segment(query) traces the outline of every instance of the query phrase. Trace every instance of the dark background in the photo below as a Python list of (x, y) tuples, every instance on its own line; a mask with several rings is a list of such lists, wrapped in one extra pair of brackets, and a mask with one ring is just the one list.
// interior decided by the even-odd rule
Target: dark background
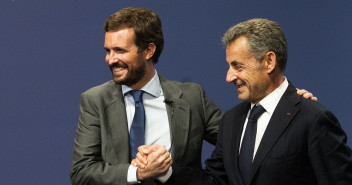
[[(352, 4), (351, 0), (308, 1), (304, 0), (287, 1), (277, 0), (266, 1), (260, 0), (85, 0), (0, 0), (0, 83), (1, 87), (0, 106), (0, 185), (68, 185), (74, 136), (79, 114), (79, 95), (84, 91), (111, 79), (111, 74), (105, 62), (103, 23), (109, 15), (124, 7), (146, 7), (158, 13), (162, 21), (165, 40), (165, 48), (157, 67), (159, 73), (172, 80), (197, 82), (202, 85), (211, 99), (224, 111), (239, 103), (234, 85), (225, 83), (227, 68), (225, 60), (225, 50), (220, 40), (225, 31), (231, 26), (245, 20), (258, 17), (271, 19), (278, 22), (286, 34), (289, 47), (289, 58), (285, 75), (296, 87), (308, 89), (318, 97), (320, 102), (335, 114), (349, 137), (352, 138), (352, 127), (349, 121), (352, 89), (351, 80)], [(204, 157), (209, 157), (213, 147), (205, 144)], [(347, 144), (352, 145), (350, 139)]]

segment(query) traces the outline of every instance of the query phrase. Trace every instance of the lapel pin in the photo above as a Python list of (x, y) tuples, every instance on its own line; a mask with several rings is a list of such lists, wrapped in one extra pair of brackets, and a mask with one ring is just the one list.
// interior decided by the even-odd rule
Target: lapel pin
[(290, 116), (291, 114), (292, 113), (287, 113), (287, 116)]

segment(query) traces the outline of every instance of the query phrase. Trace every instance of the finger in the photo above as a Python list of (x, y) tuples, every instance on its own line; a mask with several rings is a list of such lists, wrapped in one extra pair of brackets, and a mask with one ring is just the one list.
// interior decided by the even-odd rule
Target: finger
[(153, 144), (150, 149), (150, 153), (153, 152), (159, 151), (157, 150), (160, 149), (162, 147), (164, 146), (162, 146), (157, 144)]
[(169, 154), (169, 157), (162, 161), (158, 161), (158, 162), (155, 167), (160, 170), (161, 173), (163, 173), (167, 171), (173, 163), (171, 158)]
[(131, 165), (135, 167), (137, 167), (137, 164), (134, 158), (131, 162)]
[(171, 156), (169, 152), (166, 152), (166, 153), (162, 155), (162, 156), (157, 159), (157, 162), (161, 165), (165, 165), (169, 163), (172, 159), (171, 160)]
[[(134, 159), (132, 162), (136, 163), (136, 167), (143, 169), (145, 168), (145, 165), (138, 160), (139, 159)], [(133, 164), (132, 166), (134, 166)]]
[(148, 145), (143, 145), (139, 147), (138, 146), (138, 150), (139, 152), (144, 154), (147, 155), (153, 152), (153, 147)]
[(302, 97), (307, 98), (312, 98), (313, 97), (312, 93), (306, 93), (302, 95), (304, 96)]
[(146, 145), (142, 145), (138, 147), (138, 151), (141, 152), (146, 148), (149, 146)]
[(173, 158), (169, 157), (163, 162), (167, 165), (171, 165), (172, 163), (172, 159)]
[(159, 158), (164, 155), (168, 153), (168, 152), (165, 146), (159, 146), (158, 150), (154, 153), (158, 154), (157, 157)]
[(302, 95), (308, 92), (307, 90), (303, 89), (300, 90), (299, 91), (298, 89), (297, 94)]
[(170, 160), (169, 162), (168, 160), (168, 164), (167, 162), (164, 168), (164, 172), (165, 172), (169, 169), (172, 164), (172, 160)]
[(137, 153), (136, 158), (139, 162), (145, 165), (148, 163), (147, 158), (146, 156), (141, 154), (142, 153)]
[(310, 98), (314, 101), (318, 101), (318, 99), (319, 98), (315, 97)]
[(153, 152), (157, 151), (161, 146), (157, 144), (152, 144), (154, 145), (149, 146), (151, 145), (143, 145), (138, 148), (139, 152), (144, 154), (147, 155), (151, 154)]
[(173, 161), (171, 159), (169, 162), (168, 160), (167, 167), (168, 169), (173, 163)]
[(163, 155), (167, 152), (166, 148), (164, 146), (160, 146), (162, 147), (159, 147), (157, 151), (154, 152), (147, 156), (149, 157), (147, 158), (149, 163), (153, 161), (156, 161)]

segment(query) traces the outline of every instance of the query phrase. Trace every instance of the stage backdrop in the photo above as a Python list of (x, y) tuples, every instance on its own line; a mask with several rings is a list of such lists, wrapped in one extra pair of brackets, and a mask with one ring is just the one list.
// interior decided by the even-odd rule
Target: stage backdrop
[[(286, 33), (289, 49), (289, 58), (285, 76), (297, 87), (307, 89), (319, 98), (319, 102), (324, 105), (336, 115), (350, 139), (352, 138), (351, 107), (352, 101), (350, 97), (352, 93), (351, 80), (352, 55), (351, 49), (352, 35), (352, 0), (307, 1), (303, 0), (290, 1), (274, 0), (269, 1), (257, 0), (244, 1), (237, 0), (105, 0), (0, 0), (0, 83), (1, 87), (0, 106), (0, 139), (1, 143), (0, 160), (0, 185), (69, 185), (69, 175), (74, 137), (79, 115), (79, 96), (83, 91), (112, 79), (111, 74), (105, 62), (103, 23), (109, 15), (124, 7), (146, 7), (158, 13), (162, 20), (165, 39), (165, 48), (156, 67), (159, 73), (172, 80), (197, 82), (202, 85), (211, 99), (224, 111), (239, 103), (234, 85), (225, 83), (227, 68), (225, 60), (225, 50), (220, 40), (227, 29), (232, 25), (251, 18), (267, 18), (278, 22)], [(204, 158), (209, 157), (213, 147), (206, 143), (204, 150)], [(352, 142), (348, 140), (349, 147)]]

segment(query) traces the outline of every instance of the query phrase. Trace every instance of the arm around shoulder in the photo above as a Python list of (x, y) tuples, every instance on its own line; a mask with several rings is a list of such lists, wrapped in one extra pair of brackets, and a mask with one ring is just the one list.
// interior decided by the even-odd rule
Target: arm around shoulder
[(204, 139), (208, 142), (214, 145), (216, 142), (217, 134), (219, 130), (219, 122), (222, 117), (223, 113), (205, 94), (205, 93), (204, 89), (200, 86), (199, 86), (201, 98), (202, 98), (203, 111), (205, 123), (205, 132)]

